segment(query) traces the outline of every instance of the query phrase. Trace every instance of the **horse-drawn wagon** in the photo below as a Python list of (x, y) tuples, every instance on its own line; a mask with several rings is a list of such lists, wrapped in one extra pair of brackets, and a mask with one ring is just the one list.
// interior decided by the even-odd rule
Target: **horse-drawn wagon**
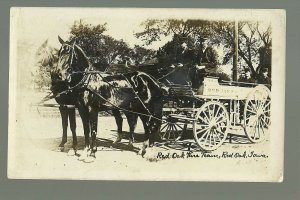
[(160, 132), (162, 139), (169, 141), (177, 141), (185, 134), (188, 126), (191, 125), (196, 143), (204, 150), (211, 151), (216, 149), (222, 145), (228, 137), (229, 139), (234, 134), (239, 134), (243, 131), (248, 139), (254, 143), (263, 141), (267, 133), (270, 123), (270, 90), (265, 85), (226, 81), (220, 82), (214, 77), (205, 77), (202, 86), (196, 90), (184, 85), (170, 85), (169, 95), (165, 97), (165, 102), (163, 110), (164, 116), (164, 121), (161, 127)]
[[(168, 71), (166, 67), (156, 69), (152, 66), (147, 70), (137, 67), (131, 68), (125, 64), (124, 70), (120, 72), (120, 66), (116, 66), (113, 70), (104, 72), (95, 71), (82, 49), (75, 44), (66, 43), (60, 39), (62, 46), (60, 53), (66, 54), (60, 58), (65, 60), (63, 65), (58, 65), (51, 76), (53, 83), (68, 83), (67, 89), (55, 93), (49, 98), (57, 98), (63, 95), (74, 100), (83, 122), (85, 138), (85, 146), (87, 150), (92, 149), (90, 156), (94, 157), (97, 148), (96, 143), (98, 112), (102, 109), (110, 109), (124, 112), (130, 125), (130, 145), (138, 115), (143, 122), (145, 130), (144, 144), (141, 150), (143, 155), (147, 146), (147, 140), (150, 144), (150, 135), (154, 135), (159, 129), (162, 139), (174, 141), (179, 140), (186, 130), (188, 125), (192, 125), (194, 138), (197, 144), (204, 150), (211, 151), (220, 147), (231, 134), (238, 133), (243, 129), (250, 142), (257, 142), (263, 141), (270, 124), (270, 109), (271, 105), (270, 90), (265, 85), (225, 81), (219, 82), (218, 78), (208, 77), (204, 66), (171, 66)], [(114, 143), (121, 141), (121, 119), (118, 127), (118, 137)], [(92, 136), (91, 145), (89, 139), (90, 131)], [(133, 71), (126, 75), (123, 71)], [(73, 146), (76, 151), (76, 139)], [(168, 94), (163, 94), (168, 87)], [(161, 111), (163, 111), (163, 119), (161, 119)], [(77, 97), (73, 99), (73, 93)], [(168, 81), (169, 76), (173, 77)]]

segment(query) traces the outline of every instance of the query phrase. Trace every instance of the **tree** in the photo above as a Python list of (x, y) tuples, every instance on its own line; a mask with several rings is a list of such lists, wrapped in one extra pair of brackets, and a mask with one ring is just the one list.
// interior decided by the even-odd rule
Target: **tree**
[(266, 30), (260, 30), (259, 24), (257, 24), (256, 29), (258, 33), (259, 37), (263, 43), (263, 46), (259, 48), (259, 52), (258, 50), (259, 56), (259, 61), (258, 70), (260, 74), (263, 70), (261, 69), (268, 69), (269, 73), (269, 77), (271, 77), (271, 67), (272, 49), (271, 26), (268, 26)]
[(145, 44), (148, 45), (155, 41), (156, 41), (160, 40), (162, 36), (166, 36), (171, 35), (173, 36), (176, 35), (183, 38), (193, 35), (196, 39), (200, 38), (204, 39), (211, 31), (210, 26), (211, 22), (206, 20), (186, 20), (172, 19), (160, 20), (152, 19), (148, 19), (141, 24), (142, 27), (144, 27), (144, 31), (135, 34), (137, 38), (140, 38), (147, 43)]
[(156, 51), (151, 49), (147, 49), (141, 46), (137, 45), (135, 45), (130, 54), (130, 56), (134, 63), (136, 63), (140, 64), (150, 60), (156, 56)]
[[(270, 53), (271, 45), (271, 28), (269, 25), (266, 30), (262, 30), (262, 25), (258, 22), (248, 22), (239, 22), (238, 25), (239, 38), (238, 39), (238, 49), (239, 61), (242, 66), (247, 66), (250, 70), (253, 78), (256, 79), (259, 77), (260, 70), (264, 63), (269, 61), (263, 61), (264, 60), (270, 60), (270, 56), (264, 57), (266, 51)], [(209, 42), (216, 45), (222, 44), (226, 53), (223, 60), (223, 64), (226, 64), (230, 62), (233, 55), (234, 22), (216, 22), (213, 27), (215, 34), (213, 34)], [(269, 62), (269, 66), (271, 63)]]
[(75, 22), (71, 29), (71, 35), (69, 40), (75, 40), (78, 45), (84, 50), (90, 61), (98, 70), (102, 71), (107, 68), (110, 64), (117, 63), (122, 60), (126, 56), (130, 56), (131, 50), (127, 43), (122, 40), (117, 40), (107, 35), (102, 34), (107, 30), (106, 23), (102, 24), (96, 25), (87, 24), (81, 20), (79, 22)]
[[(173, 40), (166, 44), (160, 49), (158, 54), (163, 56), (162, 60), (172, 62), (172, 61), (176, 62), (181, 61), (182, 57), (182, 51), (187, 50), (185, 53), (190, 56), (196, 57), (199, 59), (201, 58), (204, 51), (204, 43), (209, 35), (212, 34), (212, 22), (205, 20), (188, 20), (170, 19), (162, 20), (150, 19), (145, 21), (140, 25), (144, 27), (144, 31), (135, 34), (137, 38), (139, 38), (147, 44), (145, 45), (150, 45), (152, 42), (160, 40), (164, 36), (171, 36)], [(186, 45), (186, 47), (182, 47), (182, 43)]]
[(101, 41), (103, 33), (107, 30), (106, 25), (106, 23), (97, 25), (88, 24), (81, 20), (77, 21), (76, 20), (71, 28), (70, 33), (71, 34), (69, 39), (70, 41), (74, 39), (75, 39), (76, 43), (83, 49), (88, 56), (92, 56), (93, 57), (97, 55), (97, 52), (101, 45)]
[(127, 43), (126, 43), (122, 40), (117, 40), (109, 36), (103, 35), (101, 40), (100, 47), (101, 45), (100, 49), (97, 50), (97, 54), (96, 56), (102, 61), (98, 64), (105, 66), (105, 68), (110, 65), (114, 63), (118, 63), (118, 62), (123, 60), (125, 56), (129, 56), (131, 51), (131, 50)]
[(48, 45), (48, 40), (46, 40), (38, 49), (35, 56), (35, 68), (33, 72), (32, 73), (33, 78), (33, 82), (36, 88), (41, 89), (48, 87), (48, 89), (51, 85), (51, 82), (50, 71), (57, 61), (57, 54), (58, 50)]

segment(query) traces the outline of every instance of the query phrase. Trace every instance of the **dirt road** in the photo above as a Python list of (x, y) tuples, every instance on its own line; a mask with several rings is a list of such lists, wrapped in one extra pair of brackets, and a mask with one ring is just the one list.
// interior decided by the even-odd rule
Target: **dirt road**
[[(138, 121), (135, 136), (136, 142), (133, 149), (129, 149), (127, 145), (128, 141), (127, 135), (128, 127), (126, 117), (123, 122), (124, 138), (118, 146), (111, 146), (116, 136), (116, 125), (113, 117), (109, 116), (103, 116), (99, 117), (99, 123), (97, 144), (98, 148), (94, 162), (90, 163), (80, 161), (80, 156), (69, 156), (68, 152), (71, 149), (72, 141), (71, 133), (68, 129), (68, 141), (63, 152), (58, 151), (58, 146), (61, 140), (61, 123), (57, 108), (50, 109), (32, 108), (30, 117), (22, 120), (17, 123), (21, 126), (16, 127), (17, 132), (10, 144), (10, 161), (9, 176), (19, 178), (83, 179), (91, 179), (152, 180), (216, 180), (225, 179), (239, 180), (246, 179), (250, 181), (257, 176), (247, 176), (244, 174), (249, 174), (249, 170), (257, 172), (254, 174), (263, 174), (268, 173), (268, 141), (257, 144), (251, 144), (247, 139), (239, 137), (233, 137), (232, 143), (226, 142), (218, 149), (209, 153), (205, 153), (198, 148), (192, 137), (186, 136), (189, 138), (174, 144), (162, 143), (156, 143), (156, 146), (148, 150), (145, 156), (141, 157), (137, 153), (142, 144), (143, 130), (141, 121)], [(81, 119), (77, 116), (78, 154), (83, 155), (84, 141)]]

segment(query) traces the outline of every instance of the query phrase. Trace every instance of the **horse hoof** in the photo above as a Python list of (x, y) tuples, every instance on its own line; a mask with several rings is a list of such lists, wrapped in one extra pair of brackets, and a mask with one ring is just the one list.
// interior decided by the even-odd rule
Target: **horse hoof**
[(76, 151), (74, 149), (70, 149), (67, 154), (68, 156), (72, 156), (76, 155)]
[(95, 153), (96, 152), (91, 152), (88, 156), (88, 157), (92, 157), (96, 158)]
[(149, 147), (153, 147), (154, 145), (154, 143), (150, 143), (149, 146)]
[(121, 142), (122, 139), (121, 138), (117, 138), (113, 143), (113, 145), (116, 145), (117, 143)]
[(76, 152), (77, 157), (78, 155), (78, 160), (81, 161), (83, 161), (88, 157), (89, 153), (90, 150), (87, 148), (86, 147), (83, 151), (79, 151), (81, 152), (79, 153)]
[(139, 156), (140, 154), (143, 158), (146, 153), (146, 150), (141, 149), (138, 153)]
[(59, 152), (64, 152), (64, 147), (60, 147), (60, 146), (54, 151)]

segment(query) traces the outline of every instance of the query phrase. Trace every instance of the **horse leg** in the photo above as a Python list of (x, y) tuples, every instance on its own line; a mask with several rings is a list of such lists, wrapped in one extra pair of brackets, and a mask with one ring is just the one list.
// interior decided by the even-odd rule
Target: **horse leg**
[(117, 137), (115, 141), (114, 140), (113, 144), (116, 144), (122, 140), (122, 131), (123, 119), (119, 110), (115, 109), (112, 110), (113, 115), (115, 118), (115, 119), (117, 126)]
[(150, 147), (154, 146), (154, 142), (157, 140), (159, 140), (159, 136), (158, 136), (162, 121), (158, 119), (162, 119), (162, 112), (163, 104), (161, 103), (154, 103), (152, 109), (151, 109), (154, 116), (154, 118), (151, 118), (149, 122), (150, 133), (149, 140), (149, 147)]
[(69, 154), (74, 155), (76, 155), (77, 148), (77, 144), (76, 127), (76, 119), (75, 108), (68, 108), (69, 119), (70, 127), (72, 133), (73, 141), (72, 147), (73, 151), (71, 153), (69, 150)]
[(64, 145), (67, 141), (67, 135), (68, 119), (68, 114), (67, 107), (62, 105), (60, 105), (59, 109), (61, 116), (62, 123), (62, 127), (63, 131), (62, 140), (59, 146), (60, 150), (63, 151), (64, 149)]
[[(84, 131), (85, 141), (85, 145), (84, 152), (87, 153), (89, 149), (90, 142), (89, 141), (90, 127), (89, 120), (89, 116), (88, 109), (84, 106), (79, 105), (78, 108), (79, 113), (82, 120)], [(87, 154), (83, 155), (86, 156), (87, 156)]]
[(130, 131), (129, 129), (129, 144), (128, 144), (131, 149), (133, 147), (134, 139), (134, 133), (137, 123), (138, 115), (131, 113), (127, 112), (123, 113), (126, 115)]
[(146, 148), (148, 147), (149, 143), (150, 125), (149, 127), (149, 117), (144, 116), (140, 116), (140, 118), (143, 124), (145, 133), (144, 135), (144, 139), (142, 149), (139, 149), (141, 150), (137, 153), (140, 155), (144, 156), (146, 153)]
[(98, 111), (97, 111), (93, 109), (91, 109), (91, 111), (89, 113), (90, 118), (91, 132), (91, 139), (92, 137), (90, 149), (91, 150), (90, 157), (96, 158), (95, 154), (97, 150), (96, 138), (97, 134), (98, 120)]

